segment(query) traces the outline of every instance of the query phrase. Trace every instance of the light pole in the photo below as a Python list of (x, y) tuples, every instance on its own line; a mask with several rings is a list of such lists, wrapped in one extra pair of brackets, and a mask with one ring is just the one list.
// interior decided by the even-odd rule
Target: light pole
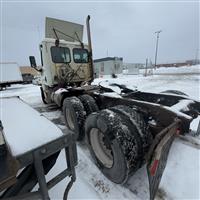
[(163, 30), (158, 30), (160, 31), (156, 31), (155, 34), (157, 34), (156, 46), (155, 59), (155, 63), (154, 66), (156, 70), (157, 55), (158, 49), (159, 35), (162, 31)]

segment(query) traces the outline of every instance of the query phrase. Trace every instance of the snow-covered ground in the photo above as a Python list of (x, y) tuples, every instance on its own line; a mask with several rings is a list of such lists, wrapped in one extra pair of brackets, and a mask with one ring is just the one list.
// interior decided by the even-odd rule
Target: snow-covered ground
[[(148, 69), (147, 72), (147, 74), (151, 74), (152, 73), (155, 75), (172, 75), (176, 74), (178, 75), (182, 75), (187, 74), (185, 75), (192, 74), (200, 74), (200, 67), (199, 67), (200, 65), (193, 65), (195, 66), (190, 66), (174, 67), (162, 67), (158, 68), (151, 70), (153, 69)], [(139, 72), (141, 73), (139, 74), (143, 74), (145, 73), (145, 69), (141, 69)]]
[(198, 67), (194, 65), (195, 66), (184, 66), (180, 68), (181, 67), (167, 67), (169, 68), (164, 67), (158, 68), (155, 70), (154, 69), (154, 74), (164, 74), (162, 75), (171, 74), (198, 74), (196, 73), (200, 74), (200, 68), (198, 64)]
[[(148, 182), (146, 172), (144, 167), (139, 170), (130, 178), (126, 184), (122, 185), (117, 185), (111, 182), (103, 176), (99, 170), (94, 164), (87, 148), (84, 144), (80, 143), (78, 146), (78, 165), (76, 169), (77, 179), (69, 194), (69, 199), (149, 199), (148, 188)], [(173, 144), (169, 154), (167, 166), (163, 175), (159, 190), (156, 197), (158, 199), (200, 199), (200, 137), (195, 138), (196, 145), (192, 145), (189, 143), (177, 138)], [(156, 75), (144, 77), (143, 75), (120, 75), (116, 80), (109, 77), (105, 77), (100, 79), (95, 79), (94, 84), (107, 84), (113, 82), (127, 85), (132, 88), (136, 87), (140, 90), (152, 92), (159, 92), (172, 89), (175, 90), (180, 90), (186, 93), (191, 97), (200, 100), (200, 79), (199, 72), (200, 66), (193, 66), (193, 73), (185, 73), (185, 68), (180, 68), (173, 74), (164, 76), (162, 75)], [(39, 109), (48, 119), (53, 120), (62, 128), (62, 123), (56, 120), (61, 116), (61, 111), (56, 110), (52, 110), (52, 112), (42, 112), (43, 104), (40, 97), (40, 91), (38, 86), (30, 85), (15, 85), (5, 91), (1, 91), (0, 96), (9, 96), (18, 95), (31, 106)], [(61, 199), (65, 188), (69, 179), (67, 178), (50, 190), (50, 195), (52, 199)], [(59, 173), (65, 166), (64, 154), (62, 151), (56, 164), (47, 176), (48, 180), (55, 174)], [(191, 124), (191, 129), (196, 130), (200, 117)]]

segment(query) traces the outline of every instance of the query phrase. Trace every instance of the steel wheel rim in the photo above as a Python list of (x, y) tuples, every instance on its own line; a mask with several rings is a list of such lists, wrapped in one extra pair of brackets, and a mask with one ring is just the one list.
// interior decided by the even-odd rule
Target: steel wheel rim
[(108, 149), (105, 144), (103, 140), (104, 139), (104, 135), (103, 134), (100, 130), (96, 128), (92, 128), (90, 132), (90, 139), (91, 145), (95, 155), (101, 162), (105, 167), (110, 168), (113, 166), (114, 160), (112, 152), (112, 148), (111, 147), (109, 143), (110, 148)]

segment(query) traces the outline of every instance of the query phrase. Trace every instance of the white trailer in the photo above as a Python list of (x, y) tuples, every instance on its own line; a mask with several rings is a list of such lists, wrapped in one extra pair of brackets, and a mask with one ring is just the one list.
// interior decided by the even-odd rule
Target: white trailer
[(8, 86), (10, 86), (12, 84), (22, 83), (23, 81), (22, 77), (18, 64), (15, 62), (1, 62), (0, 65), (0, 90), (7, 87)]

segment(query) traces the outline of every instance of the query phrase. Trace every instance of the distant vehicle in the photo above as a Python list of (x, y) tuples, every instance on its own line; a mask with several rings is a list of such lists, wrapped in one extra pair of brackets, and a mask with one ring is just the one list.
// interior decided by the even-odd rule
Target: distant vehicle
[(15, 62), (4, 62), (0, 63), (0, 90), (1, 90), (7, 87), (11, 86), (11, 84), (15, 84), (22, 83), (23, 81), (18, 64)]
[(24, 84), (28, 84), (32, 83), (33, 80), (35, 76), (38, 76), (39, 74), (36, 70), (31, 67), (27, 66), (21, 66), (20, 69), (22, 75), (23, 81)]

